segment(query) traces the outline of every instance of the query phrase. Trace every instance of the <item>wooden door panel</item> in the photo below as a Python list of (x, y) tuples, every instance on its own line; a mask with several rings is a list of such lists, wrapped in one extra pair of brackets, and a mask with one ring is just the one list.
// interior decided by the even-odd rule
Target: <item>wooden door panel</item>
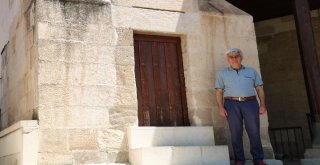
[(151, 125), (156, 125), (157, 123), (156, 105), (155, 100), (156, 102), (155, 93), (155, 84), (153, 71), (152, 48), (151, 42), (143, 42), (143, 47), (144, 51), (142, 57), (139, 59), (145, 59), (145, 66), (141, 68), (141, 72), (145, 72), (145, 77), (144, 75), (145, 81), (146, 83), (142, 86), (146, 88), (146, 93), (145, 97), (144, 97), (146, 101), (143, 102), (144, 106), (146, 106), (147, 114), (149, 115), (150, 119), (150, 121), (149, 119)]
[(168, 98), (169, 100), (168, 94), (169, 94), (168, 90), (167, 77), (167, 72), (165, 54), (165, 47), (164, 43), (159, 43), (158, 46), (158, 50), (159, 68), (159, 73), (160, 85), (159, 83), (160, 89), (160, 95), (159, 100), (161, 101), (160, 116), (161, 114), (160, 119), (164, 126), (165, 125), (170, 125), (169, 105)]
[(135, 40), (134, 45), (135, 49), (135, 68), (137, 84), (139, 126), (178, 126), (189, 125), (187, 110), (186, 103), (184, 82), (182, 62), (180, 43), (180, 39), (173, 37), (165, 37), (141, 35), (134, 35)]
[(169, 109), (170, 117), (171, 117), (170, 121), (172, 125), (182, 125), (181, 120), (181, 116), (178, 114), (181, 110), (181, 101), (179, 93), (180, 93), (180, 87), (178, 69), (177, 61), (178, 63), (176, 56), (177, 56), (176, 45), (172, 43), (166, 43), (165, 51), (167, 55), (166, 57), (167, 65), (167, 71), (169, 98)]
[(157, 49), (157, 44), (156, 42), (152, 42), (151, 45), (152, 45), (151, 49), (152, 47), (151, 55), (152, 53), (152, 63), (153, 77), (154, 85), (155, 103), (155, 110), (154, 112), (156, 123), (161, 123), (161, 103), (160, 99), (159, 99), (161, 95), (160, 86), (160, 78), (159, 61)]

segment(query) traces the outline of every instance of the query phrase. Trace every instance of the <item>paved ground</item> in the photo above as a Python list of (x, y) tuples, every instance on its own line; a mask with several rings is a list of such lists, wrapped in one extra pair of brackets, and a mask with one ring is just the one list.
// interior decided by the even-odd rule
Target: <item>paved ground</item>
[(300, 160), (285, 160), (283, 163), (283, 165), (301, 165)]

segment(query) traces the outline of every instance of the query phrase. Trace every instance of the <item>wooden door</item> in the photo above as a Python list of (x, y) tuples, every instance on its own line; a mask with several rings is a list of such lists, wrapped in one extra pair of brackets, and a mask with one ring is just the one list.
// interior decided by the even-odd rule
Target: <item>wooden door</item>
[(184, 79), (181, 50), (180, 42), (180, 38), (176, 37), (169, 37), (135, 34), (134, 37), (135, 71), (137, 87), (138, 107), (139, 126), (185, 126), (189, 125), (186, 98), (186, 93)]

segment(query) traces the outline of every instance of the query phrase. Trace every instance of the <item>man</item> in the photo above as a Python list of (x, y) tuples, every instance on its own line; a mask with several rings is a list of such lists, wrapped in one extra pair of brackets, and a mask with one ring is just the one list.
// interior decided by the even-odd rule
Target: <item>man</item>
[[(265, 99), (263, 87), (262, 88), (263, 83), (260, 77), (257, 73), (255, 69), (242, 65), (241, 63), (243, 59), (243, 54), (241, 50), (237, 48), (231, 48), (226, 53), (228, 62), (230, 66), (218, 72), (215, 86), (216, 90), (216, 98), (218, 106), (218, 110), (220, 115), (227, 118), (230, 130), (236, 165), (244, 165), (245, 161), (243, 146), (243, 122), (250, 141), (250, 149), (253, 159), (254, 165), (267, 165), (263, 162), (264, 156), (260, 135), (260, 122), (259, 115), (266, 113)], [(256, 98), (256, 92), (260, 101), (260, 106)]]

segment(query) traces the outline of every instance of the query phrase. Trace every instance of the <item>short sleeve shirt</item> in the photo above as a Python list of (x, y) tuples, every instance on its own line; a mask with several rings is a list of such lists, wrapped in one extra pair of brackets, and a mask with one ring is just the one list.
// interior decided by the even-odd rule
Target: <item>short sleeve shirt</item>
[(237, 71), (233, 69), (230, 67), (228, 67), (218, 72), (218, 73), (215, 84), (215, 88), (218, 89), (223, 89), (224, 91), (224, 97), (228, 96), (233, 97), (244, 97), (255, 96), (256, 94), (255, 87), (262, 85), (263, 85), (263, 83), (260, 77), (256, 71), (256, 70), (250, 67), (241, 66), (241, 68)]

